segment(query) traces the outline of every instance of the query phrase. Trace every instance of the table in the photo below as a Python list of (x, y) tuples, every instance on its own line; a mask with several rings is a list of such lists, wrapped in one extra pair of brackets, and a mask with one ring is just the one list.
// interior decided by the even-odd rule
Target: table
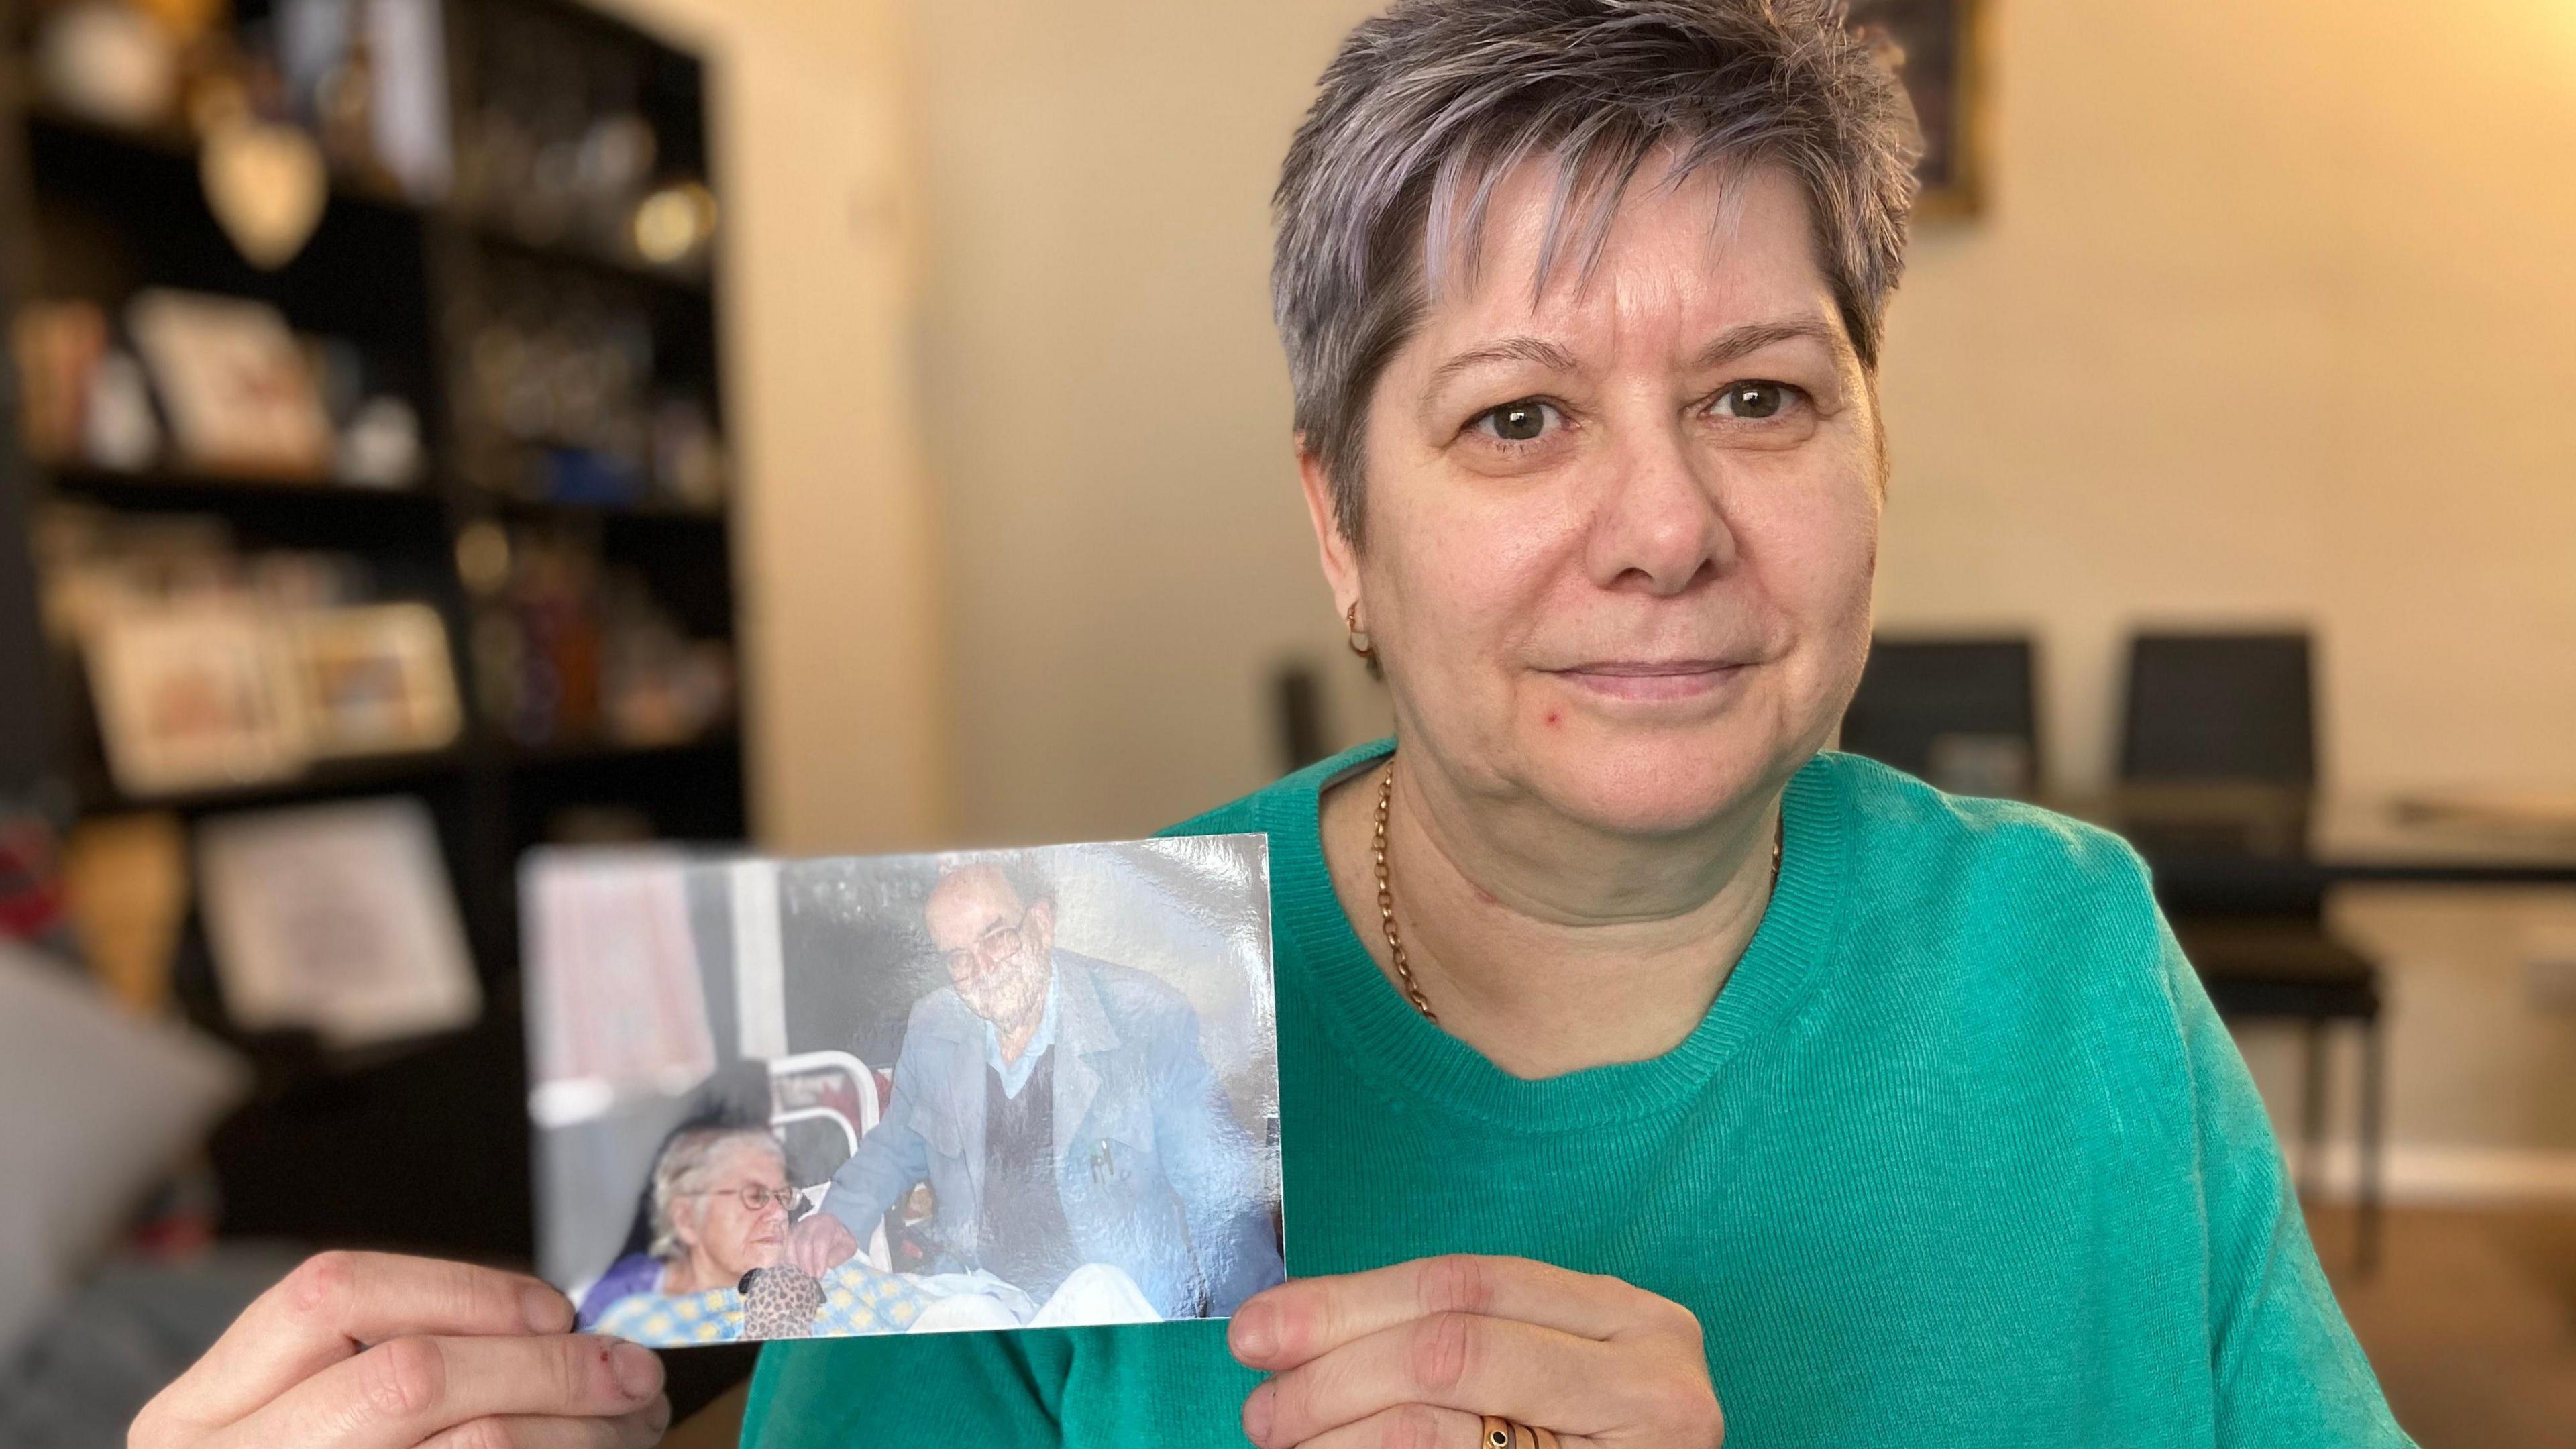
[(2180, 785), (2136, 785), (2049, 800), (2051, 808), (2114, 830), (2131, 840), (2156, 869), (2160, 884), (2197, 899), (2202, 887), (2223, 888), (2230, 879), (2273, 889), (2363, 882), (2537, 886), (2576, 885), (2576, 800), (2563, 792), (2402, 792), (2316, 795), (2294, 788), (2236, 784)]

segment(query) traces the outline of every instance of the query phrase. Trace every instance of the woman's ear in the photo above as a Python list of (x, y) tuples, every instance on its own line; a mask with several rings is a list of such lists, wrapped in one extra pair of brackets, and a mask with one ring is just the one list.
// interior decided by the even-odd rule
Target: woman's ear
[(1357, 552), (1339, 526), (1335, 488), (1321, 459), (1307, 447), (1302, 433), (1297, 440), (1296, 453), (1303, 491), (1317, 543), (1323, 572), (1333, 595), (1335, 614), (1345, 614), (1359, 598), (1359, 573)]

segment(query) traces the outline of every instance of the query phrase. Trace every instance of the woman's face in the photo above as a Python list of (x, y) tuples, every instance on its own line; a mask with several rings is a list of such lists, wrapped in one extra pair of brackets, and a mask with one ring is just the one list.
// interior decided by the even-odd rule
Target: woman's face
[(1439, 297), (1374, 387), (1366, 437), (1365, 553), (1354, 554), (1331, 528), (1320, 468), (1304, 465), (1338, 605), (1358, 599), (1408, 741), (1428, 748), (1459, 788), (1489, 797), (1530, 797), (1597, 828), (1644, 834), (1690, 829), (1781, 781), (1828, 739), (1865, 660), (1880, 504), (1881, 450), (1873, 397), (1815, 257), (1804, 196), (1788, 174), (1764, 168), (1724, 186), (1706, 171), (1668, 191), (1650, 166), (1626, 196), (1597, 269), (1582, 282), (1566, 262), (1534, 304), (1532, 282), (1554, 170), (1530, 165), (1496, 188), (1477, 285)]
[[(773, 1146), (745, 1137), (719, 1147), (700, 1189), (689, 1198), (676, 1232), (704, 1272), (699, 1288), (730, 1286), (753, 1268), (774, 1266), (784, 1259), (788, 1221), (776, 1195), (787, 1186), (782, 1156)], [(757, 1189), (764, 1197), (757, 1208), (744, 1204), (744, 1189)]]

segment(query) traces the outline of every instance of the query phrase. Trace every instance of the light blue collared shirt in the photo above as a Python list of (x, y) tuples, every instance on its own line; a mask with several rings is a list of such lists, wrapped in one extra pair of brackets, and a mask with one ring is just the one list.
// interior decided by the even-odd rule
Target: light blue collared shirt
[(996, 1028), (989, 1020), (983, 1022), (988, 1062), (999, 1078), (1006, 1096), (1015, 1099), (1032, 1072), (1037, 1061), (1051, 1046), (1056, 1032), (1058, 993), (1055, 966), (1050, 962), (1046, 1001), (1038, 1024), (1016, 1061), (1007, 1063), (1003, 1060)]

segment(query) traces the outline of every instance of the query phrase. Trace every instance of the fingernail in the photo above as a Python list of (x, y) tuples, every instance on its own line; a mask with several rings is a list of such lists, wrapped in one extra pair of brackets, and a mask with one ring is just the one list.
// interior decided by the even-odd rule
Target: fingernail
[(522, 1292), (524, 1320), (532, 1330), (539, 1333), (561, 1332), (569, 1322), (568, 1302), (562, 1294), (544, 1284), (530, 1283)]
[(1256, 1301), (1242, 1306), (1234, 1317), (1229, 1330), (1230, 1346), (1238, 1360), (1248, 1364), (1264, 1363), (1277, 1349), (1278, 1326), (1276, 1309), (1267, 1303)]
[(1273, 1383), (1265, 1380), (1247, 1399), (1243, 1414), (1243, 1424), (1247, 1437), (1257, 1444), (1266, 1444), (1275, 1416)]
[(611, 1349), (610, 1357), (612, 1370), (621, 1389), (629, 1398), (641, 1400), (656, 1394), (662, 1386), (663, 1372), (659, 1360), (650, 1350), (630, 1342), (620, 1342)]

